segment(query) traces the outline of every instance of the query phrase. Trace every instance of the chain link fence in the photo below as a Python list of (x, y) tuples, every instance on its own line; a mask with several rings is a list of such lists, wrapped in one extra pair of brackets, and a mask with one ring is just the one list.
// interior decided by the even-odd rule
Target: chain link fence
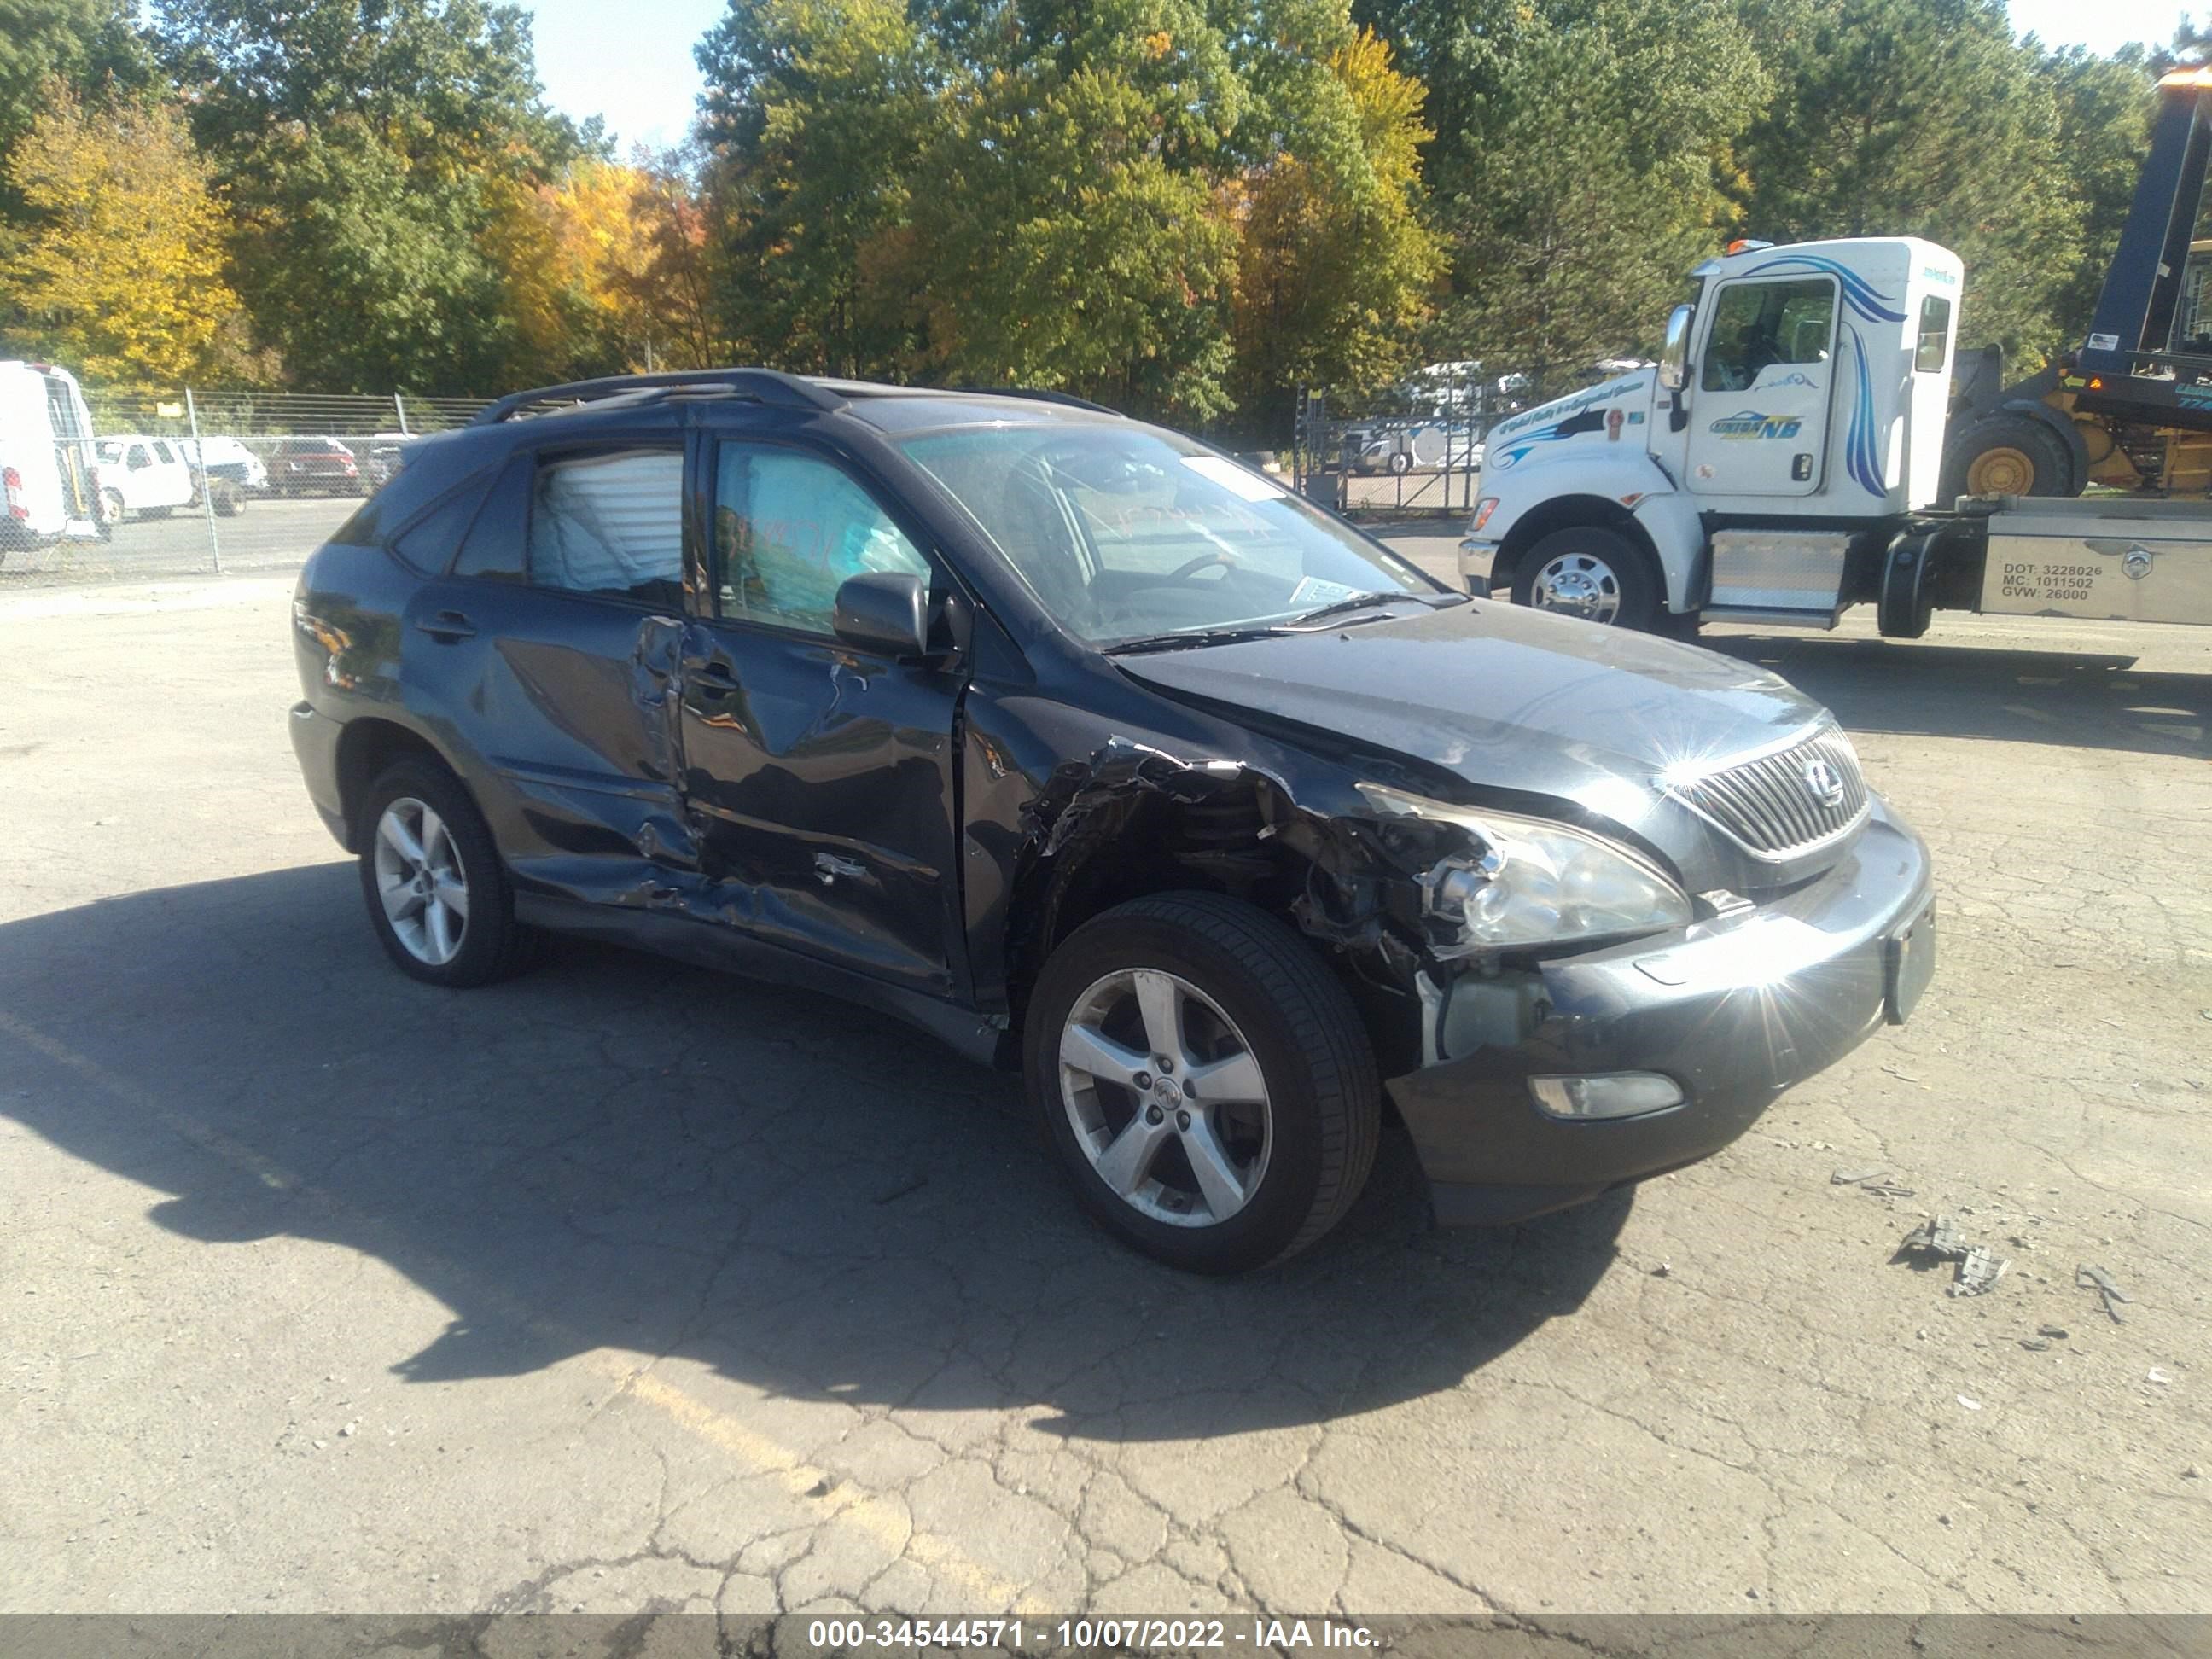
[(47, 376), (43, 413), (35, 386), (21, 410), (0, 406), (0, 479), (8, 491), (0, 527), (0, 591), (93, 581), (292, 570), (397, 467), (400, 447), (413, 437), (466, 423), (486, 399), (183, 389), (148, 394), (85, 390), (80, 402), (58, 376)]
[(1486, 434), (1499, 421), (1642, 365), (1620, 359), (1585, 365), (1543, 364), (1498, 374), (1476, 360), (1436, 363), (1415, 371), (1378, 397), (1340, 400), (1322, 387), (1300, 390), (1292, 467), (1300, 492), (1338, 511), (1380, 516), (1470, 516), (1480, 494)]

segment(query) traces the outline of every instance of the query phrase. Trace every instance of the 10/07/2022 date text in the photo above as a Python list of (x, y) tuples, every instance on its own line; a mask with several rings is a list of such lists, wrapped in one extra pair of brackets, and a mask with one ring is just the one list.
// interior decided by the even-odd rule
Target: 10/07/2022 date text
[(991, 1648), (1009, 1650), (1189, 1651), (1233, 1648), (1366, 1650), (1377, 1644), (1366, 1627), (1349, 1621), (1294, 1619), (1076, 1619), (1040, 1624), (1016, 1619), (990, 1618), (962, 1620), (830, 1619), (811, 1621), (807, 1644), (817, 1650), (915, 1650), (947, 1648)]

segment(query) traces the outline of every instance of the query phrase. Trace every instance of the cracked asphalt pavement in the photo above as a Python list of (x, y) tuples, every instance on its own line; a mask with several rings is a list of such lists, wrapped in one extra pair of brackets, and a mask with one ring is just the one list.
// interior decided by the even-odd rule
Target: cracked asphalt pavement
[[(1923, 643), (1711, 633), (1709, 644), (1776, 668), (1838, 710), (1880, 786), (1933, 843), (1942, 903), (1940, 971), (1917, 1017), (1789, 1097), (1724, 1155), (1581, 1210), (1500, 1232), (1434, 1232), (1403, 1141), (1387, 1138), (1374, 1186), (1341, 1231), (1286, 1268), (1229, 1283), (1183, 1279), (1122, 1251), (1083, 1222), (1020, 1109), (1015, 1088), (883, 1018), (599, 946), (569, 943), (527, 978), (459, 995), (403, 979), (376, 950), (348, 866), (309, 810), (286, 742), (288, 580), (16, 593), (0, 611), (0, 1611), (994, 1610), (2194, 1612), (2212, 1609), (2212, 632), (1942, 618)], [(1941, 1212), (2012, 1264), (1988, 1295), (1950, 1297), (1949, 1273), (1892, 1259), (1909, 1228)], [(2112, 1320), (2076, 1264), (2100, 1265), (2130, 1297)], [(1910, 1198), (1831, 1183), (1837, 1170), (1880, 1170)]]

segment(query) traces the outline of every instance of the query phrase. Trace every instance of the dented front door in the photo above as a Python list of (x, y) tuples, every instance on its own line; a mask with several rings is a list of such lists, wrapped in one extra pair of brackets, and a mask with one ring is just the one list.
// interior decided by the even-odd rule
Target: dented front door
[(957, 994), (952, 728), (960, 684), (957, 675), (928, 665), (896, 663), (839, 642), (830, 625), (836, 583), (861, 569), (932, 571), (917, 540), (865, 484), (826, 455), (788, 444), (750, 441), (703, 443), (700, 501), (707, 530), (704, 566), (681, 664), (684, 798), (703, 863), (702, 897), (717, 919), (804, 953), (933, 995)]

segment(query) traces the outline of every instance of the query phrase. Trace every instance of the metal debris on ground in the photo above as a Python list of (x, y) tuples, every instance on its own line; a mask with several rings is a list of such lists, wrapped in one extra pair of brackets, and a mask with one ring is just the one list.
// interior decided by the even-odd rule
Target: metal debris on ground
[(1955, 1280), (1949, 1289), (1949, 1295), (1959, 1297), (1981, 1295), (1992, 1288), (2009, 1268), (2009, 1260), (1997, 1256), (1985, 1246), (1977, 1245), (1971, 1248), (1959, 1263)]
[(2051, 1346), (2050, 1341), (2039, 1338), (2021, 1339), (2021, 1346), (2025, 1349), (2035, 1352), (2048, 1351)]
[(2065, 1339), (2069, 1335), (2067, 1328), (2050, 1324), (2044, 1324), (2038, 1327), (2038, 1334), (2044, 1337), (2062, 1340)]
[(2165, 1386), (2171, 1382), (2171, 1376), (2160, 1368), (2154, 1367), (2147, 1373), (2146, 1381), (2151, 1384)]
[(2091, 1264), (2078, 1264), (2075, 1282), (2078, 1286), (2095, 1289), (2100, 1294), (2105, 1311), (2115, 1324), (2124, 1322), (2118, 1305), (2132, 1300), (2103, 1268)]
[(1981, 1402), (1961, 1393), (1956, 1396), (1959, 1404), (1967, 1409), (1978, 1411), (1982, 1408)]
[(1931, 1255), (1941, 1259), (1957, 1261), (1967, 1255), (1969, 1247), (1954, 1220), (1949, 1216), (1936, 1216), (1923, 1220), (1902, 1242), (1899, 1251), (1907, 1255)]
[(1883, 1179), (1867, 1182), (1860, 1185), (1860, 1190), (1866, 1194), (1879, 1197), (1912, 1197), (1916, 1190)]
[(1838, 1170), (1832, 1173), (1831, 1185), (1853, 1185), (1868, 1181), (1887, 1178), (1886, 1166), (1875, 1166), (1868, 1169), (1858, 1170)]

